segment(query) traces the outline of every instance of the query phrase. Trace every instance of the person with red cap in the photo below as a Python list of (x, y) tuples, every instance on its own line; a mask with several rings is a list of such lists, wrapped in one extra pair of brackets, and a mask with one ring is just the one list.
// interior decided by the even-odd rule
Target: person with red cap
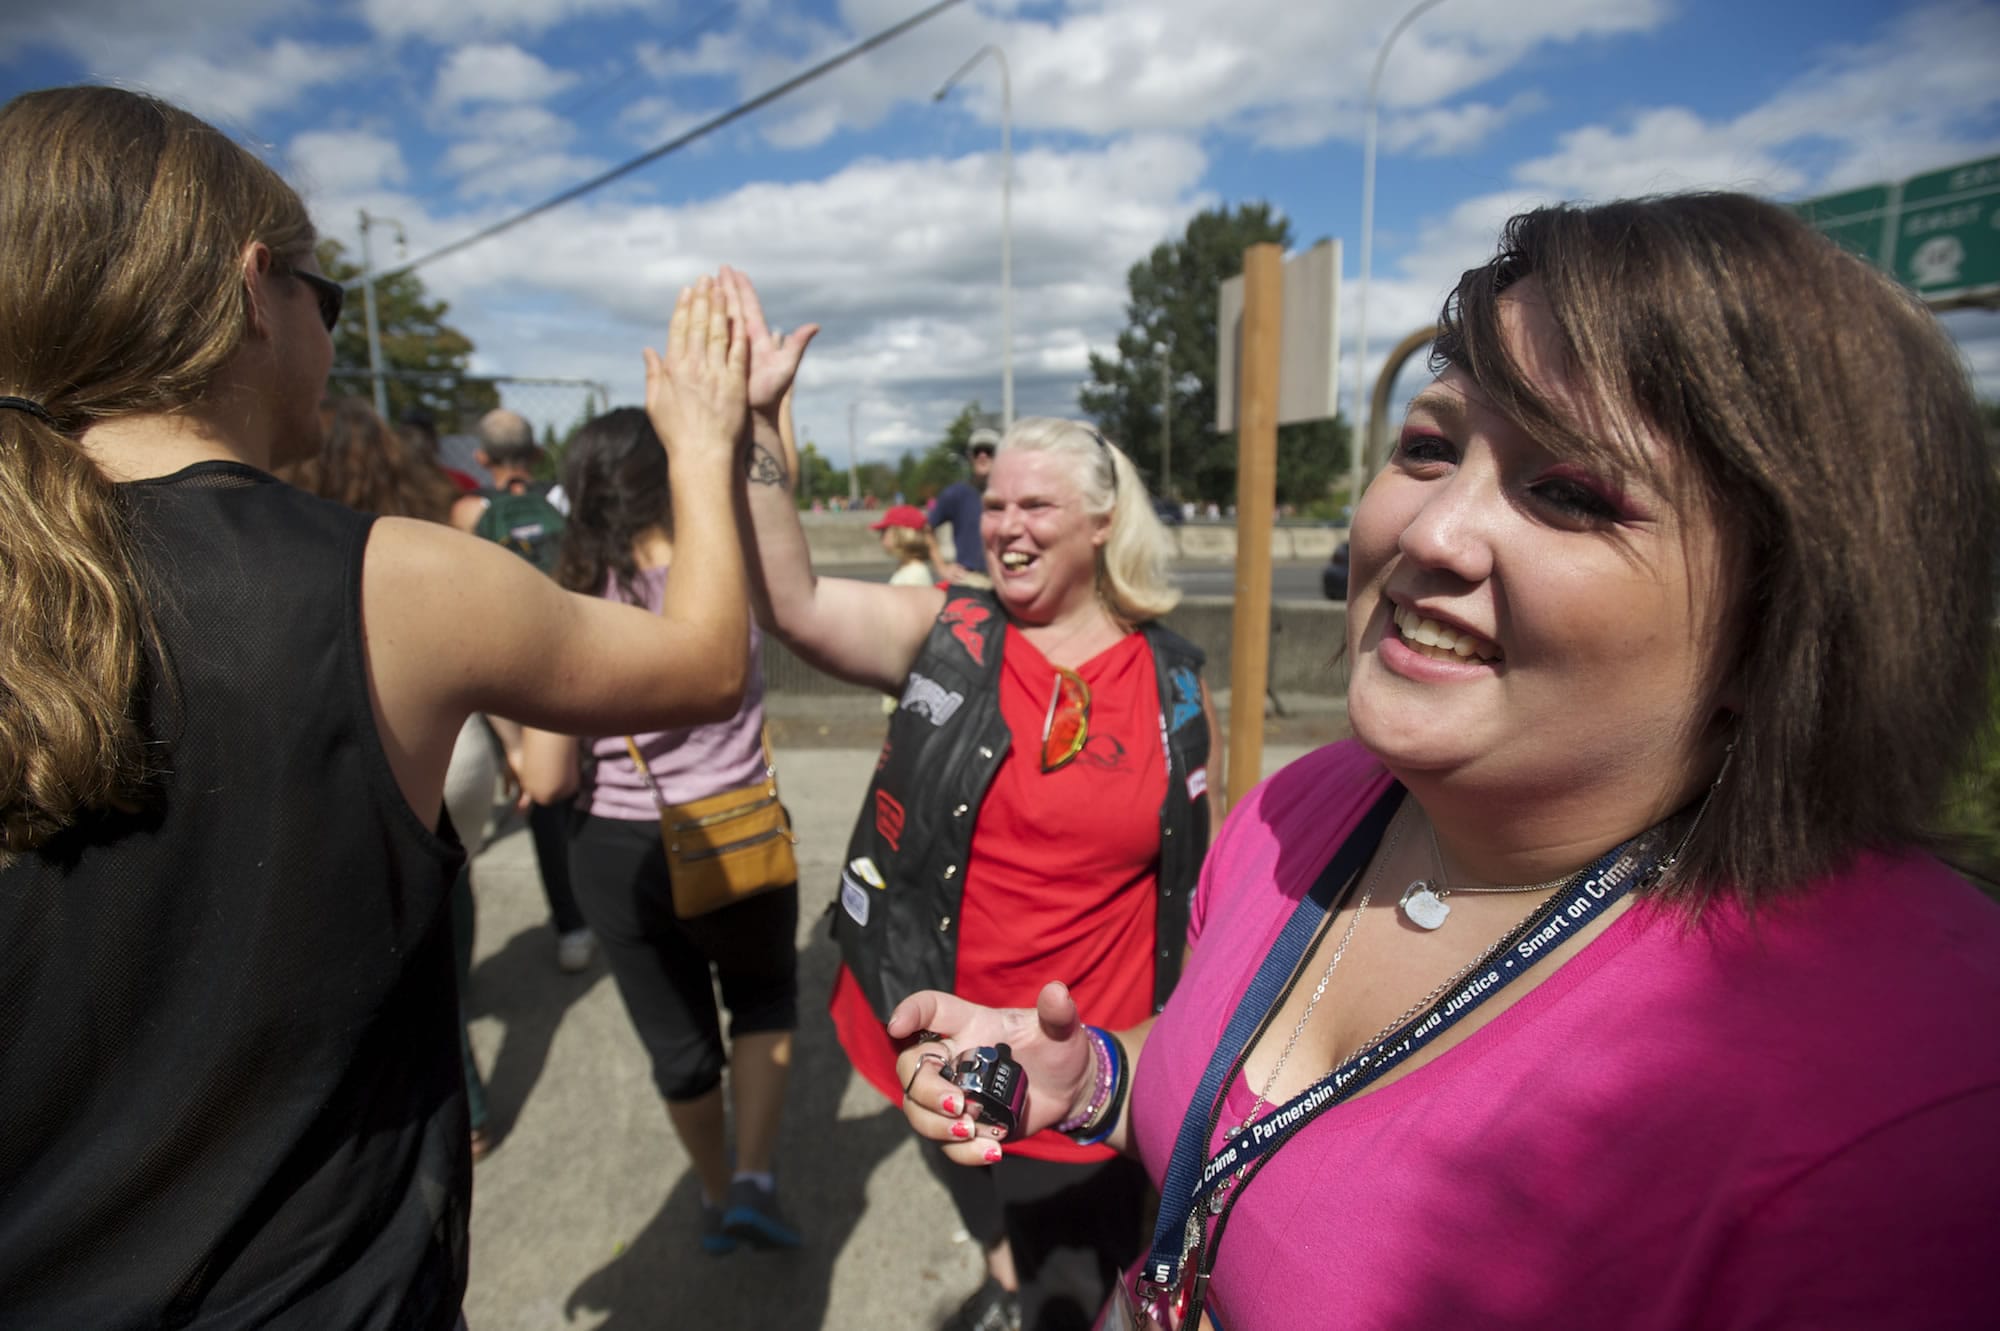
[(871, 526), (871, 530), (878, 532), (885, 552), (898, 561), (898, 567), (889, 580), (891, 585), (927, 586), (936, 584), (937, 578), (930, 564), (932, 533), (923, 511), (913, 505), (902, 504), (891, 507)]

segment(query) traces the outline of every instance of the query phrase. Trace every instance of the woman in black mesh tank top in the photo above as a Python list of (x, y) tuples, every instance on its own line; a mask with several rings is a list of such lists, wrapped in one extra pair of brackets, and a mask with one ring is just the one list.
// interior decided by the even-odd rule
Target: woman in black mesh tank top
[(566, 593), (507, 551), (432, 523), (361, 515), (274, 481), (269, 469), (313, 451), (342, 290), (316, 272), (311, 224), (295, 194), (262, 163), (205, 123), (156, 100), (107, 88), (31, 92), (0, 108), (0, 680), (0, 1271), (0, 1322), (10, 1327), (451, 1328), (460, 1316), (470, 1172), (446, 893), (463, 851), (439, 826), (440, 793), (455, 735), (474, 710), (576, 734), (718, 721), (734, 712), (746, 676), (746, 591), (727, 485), (744, 419), (745, 341), (709, 281), (681, 294), (663, 357), (647, 352), (648, 406), (673, 454), (676, 524), (691, 535), (663, 616)]

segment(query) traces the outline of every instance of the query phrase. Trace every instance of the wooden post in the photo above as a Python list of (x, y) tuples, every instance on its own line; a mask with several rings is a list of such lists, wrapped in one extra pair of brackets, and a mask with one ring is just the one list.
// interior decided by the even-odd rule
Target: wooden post
[(1227, 789), (1231, 807), (1260, 780), (1264, 729), (1263, 707), (1268, 683), (1271, 606), (1271, 552), (1275, 491), (1277, 416), (1283, 292), (1283, 250), (1274, 243), (1249, 246), (1244, 253), (1244, 299), (1241, 365), (1238, 380), (1238, 449), (1237, 548), (1233, 626)]

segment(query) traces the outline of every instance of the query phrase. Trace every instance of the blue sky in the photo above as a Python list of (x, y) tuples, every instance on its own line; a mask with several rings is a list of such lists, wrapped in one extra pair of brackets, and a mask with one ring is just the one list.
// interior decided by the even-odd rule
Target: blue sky
[[(1367, 0), (1109, 0), (1027, 3), (969, 0), (842, 70), (587, 199), (422, 270), (491, 373), (597, 379), (621, 402), (639, 397), (641, 344), (658, 343), (678, 285), (725, 261), (751, 272), (778, 322), (825, 324), (802, 377), (800, 425), (834, 457), (845, 457), (850, 406), (864, 459), (928, 444), (968, 399), (999, 405), (999, 80), (989, 59), (940, 104), (930, 94), (987, 42), (1005, 50), (1012, 79), (1016, 411), (1071, 413), (1090, 349), (1108, 349), (1123, 321), (1125, 270), (1204, 207), (1263, 198), (1286, 213), (1299, 243), (1340, 237), (1348, 279), (1357, 274), (1364, 90), (1377, 47), (1404, 6)], [(1458, 271), (1484, 258), (1504, 217), (1526, 205), (1692, 187), (1731, 187), (1792, 200), (2000, 153), (2000, 4), (1975, 0), (1444, 0), (1398, 39), (1383, 84), (1368, 362), (1429, 317)], [(355, 247), (358, 208), (399, 220), (415, 258), (671, 137), (922, 8), (924, 0), (670, 0), (10, 0), (0, 30), (0, 94), (90, 78), (148, 89), (201, 112), (257, 148), (303, 189), (323, 232)], [(2000, 316), (1975, 311), (1947, 317), (1985, 396), (2000, 397)], [(1355, 282), (1341, 290), (1343, 337), (1351, 337)]]

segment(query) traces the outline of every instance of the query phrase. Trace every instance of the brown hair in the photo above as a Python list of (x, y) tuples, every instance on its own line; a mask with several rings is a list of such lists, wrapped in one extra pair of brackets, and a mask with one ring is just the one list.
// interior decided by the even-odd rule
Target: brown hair
[(240, 345), (249, 308), (241, 255), (252, 240), (267, 244), (281, 263), (297, 263), (310, 254), (313, 230), (299, 198), (268, 167), (205, 122), (152, 98), (111, 88), (79, 87), (26, 93), (0, 108), (0, 390), (43, 404), (54, 425), (15, 409), (0, 415), (0, 633), (0, 861), (41, 844), (86, 811), (133, 804), (143, 791), (147, 769), (135, 702), (145, 671), (150, 630), (117, 494), (72, 438), (91, 423), (134, 413), (168, 412), (200, 400)]
[[(1638, 449), (1642, 428), (1672, 441), (1685, 465), (1670, 493), (1714, 518), (1727, 550), (1729, 657), (1716, 662), (1701, 715), (1733, 710), (1734, 757), (1681, 863), (1658, 892), (1694, 905), (1724, 890), (1748, 902), (1805, 883), (1863, 849), (1923, 841), (1943, 790), (1980, 728), (1990, 656), (2000, 509), (1976, 403), (1953, 345), (1914, 296), (1778, 207), (1739, 194), (1689, 194), (1587, 207), (1551, 206), (1512, 218), (1493, 261), (1466, 274), (1446, 303), (1434, 360), (1463, 368), (1502, 411), (1556, 453), (1662, 476)], [(1590, 437), (1530, 385), (1502, 335), (1498, 296), (1527, 277), (1538, 279), (1578, 391), (1615, 437)]]
[(562, 459), (561, 482), (570, 504), (553, 577), (561, 587), (581, 594), (600, 597), (606, 591), (607, 574), (622, 596), (637, 603), (639, 572), (633, 548), (637, 537), (655, 525), (672, 534), (671, 488), (667, 455), (646, 411), (629, 405), (614, 409), (585, 422), (570, 438)]
[(416, 451), (422, 446), (386, 424), (366, 398), (347, 396), (336, 399), (322, 411), (326, 424), (319, 452), (280, 473), (298, 487), (363, 512), (446, 523), (459, 491), (439, 465)]

